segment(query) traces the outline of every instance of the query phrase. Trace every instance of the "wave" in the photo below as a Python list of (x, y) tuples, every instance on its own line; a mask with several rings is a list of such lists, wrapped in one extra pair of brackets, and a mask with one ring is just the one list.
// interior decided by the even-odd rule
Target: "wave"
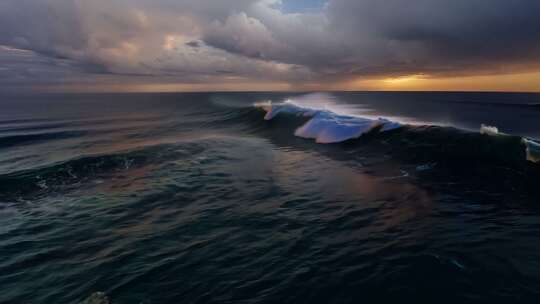
[[(297, 105), (293, 102), (278, 103), (258, 102), (253, 110), (259, 113), (249, 117), (251, 125), (259, 130), (263, 129), (257, 121), (266, 123), (266, 130), (261, 131), (275, 144), (289, 147), (293, 143), (300, 149), (315, 149), (329, 158), (342, 160), (352, 165), (357, 163), (371, 172), (387, 169), (388, 164), (402, 172), (397, 178), (420, 179), (428, 182), (429, 187), (455, 187), (455, 191), (494, 195), (509, 195), (510, 199), (522, 198), (527, 200), (538, 197), (540, 193), (537, 183), (540, 178), (540, 143), (531, 139), (501, 133), (497, 127), (484, 125), (476, 132), (447, 126), (406, 124), (383, 118), (372, 119), (355, 115), (338, 114), (330, 110)], [(318, 143), (332, 145), (322, 145), (320, 149), (291, 140), (290, 136), (313, 139)]]
[[(432, 158), (442, 158), (448, 160), (456, 159), (472, 161), (495, 160), (500, 163), (527, 161), (536, 163), (540, 161), (540, 144), (532, 139), (509, 135), (500, 132), (497, 127), (482, 124), (478, 133), (462, 130), (455, 128), (430, 125), (410, 125), (380, 117), (375, 119), (354, 115), (339, 114), (329, 109), (301, 105), (289, 100), (281, 103), (274, 103), (270, 101), (254, 103), (255, 108), (265, 111), (264, 120), (272, 120), (279, 116), (296, 117), (302, 118), (302, 124), (294, 130), (293, 135), (304, 138), (314, 139), (316, 143), (326, 144), (337, 143), (365, 138), (367, 135), (384, 138), (386, 144), (392, 144), (394, 151), (404, 151), (403, 154), (415, 155), (428, 161)], [(400, 134), (391, 135), (396, 132)]]
[(521, 108), (531, 110), (540, 110), (540, 103), (521, 103), (517, 102), (513, 103), (509, 102), (500, 102), (478, 101), (474, 101), (470, 100), (464, 101), (453, 101), (447, 100), (446, 102), (457, 104), (471, 105), (471, 104), (479, 106), (499, 107), (510, 108)]
[(266, 111), (265, 120), (271, 120), (279, 114), (284, 113), (311, 118), (307, 122), (297, 129), (294, 134), (299, 137), (313, 139), (318, 143), (328, 144), (340, 142), (361, 137), (362, 135), (375, 132), (384, 132), (393, 130), (403, 127), (400, 123), (381, 118), (377, 119), (370, 119), (356, 116), (340, 115), (329, 110), (309, 108), (297, 105), (289, 101), (284, 103), (274, 104), (270, 102), (254, 104), (255, 106), (261, 108)]
[(176, 144), (159, 144), (129, 151), (105, 154), (78, 157), (32, 169), (22, 170), (0, 175), (0, 203), (3, 202), (22, 199), (36, 195), (59, 191), (72, 185), (76, 185), (104, 177), (153, 164), (161, 165), (172, 159), (186, 158), (197, 154), (204, 150), (204, 146), (196, 142), (189, 142)]
[(64, 139), (72, 138), (76, 137), (80, 137), (86, 134), (85, 132), (81, 131), (61, 131), (57, 132), (41, 133), (33, 134), (29, 134), (11, 135), (0, 137), (0, 149), (19, 145), (45, 141)]

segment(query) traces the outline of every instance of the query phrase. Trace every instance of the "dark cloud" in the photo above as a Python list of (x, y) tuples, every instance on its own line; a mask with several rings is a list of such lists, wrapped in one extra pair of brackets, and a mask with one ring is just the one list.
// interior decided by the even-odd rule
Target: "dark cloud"
[[(51, 83), (59, 81), (66, 82), (86, 76), (95, 67), (90, 67), (73, 60), (51, 57), (38, 54), (32, 51), (24, 50), (2, 46), (0, 46), (0, 62), (2, 63), (0, 67), (0, 83), (5, 86), (10, 85), (22, 85), (26, 83)], [(96, 73), (99, 74), (99, 70), (95, 70)]]
[[(506, 65), (526, 64), (540, 60), (540, 2), (532, 0), (449, 0), (441, 1), (419, 0), (409, 1), (391, 0), (382, 2), (371, 0), (356, 1), (332, 0), (328, 9), (334, 30), (343, 29), (352, 37), (358, 29), (371, 36), (376, 50), (381, 50), (387, 59), (405, 64), (404, 68), (422, 69), (431, 72), (439, 70), (445, 72), (454, 70), (458, 73), (464, 69), (473, 70), (477, 68), (496, 68)], [(378, 62), (385, 63), (384, 58), (378, 58)]]
[(224, 79), (255, 79), (259, 81), (285, 81), (293, 83), (335, 81), (363, 76), (421, 74), (436, 76), (516, 72), (540, 68), (540, 2), (536, 0), (331, 0), (319, 10), (310, 10), (293, 13), (282, 12), (280, 0), (155, 0), (99, 0), (89, 1), (67, 0), (2, 0), (0, 4), (0, 45), (29, 51), (39, 60), (13, 64), (12, 58), (6, 59), (7, 47), (0, 56), (0, 77), (7, 80), (6, 73), (15, 73), (20, 81), (39, 82), (40, 77), (51, 79), (47, 73), (60, 73), (62, 77), (54, 77), (60, 82), (93, 77), (103, 74), (116, 75), (123, 79), (130, 75), (212, 83)]
[(186, 42), (186, 45), (194, 48), (198, 48), (202, 46), (201, 42), (196, 40), (192, 41)]

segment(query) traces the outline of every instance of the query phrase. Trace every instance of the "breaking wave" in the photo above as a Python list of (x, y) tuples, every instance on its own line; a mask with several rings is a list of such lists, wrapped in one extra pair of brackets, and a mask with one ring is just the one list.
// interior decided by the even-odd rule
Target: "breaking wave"
[(402, 127), (401, 123), (394, 122), (383, 118), (373, 119), (344, 115), (340, 115), (329, 110), (308, 108), (297, 105), (291, 102), (286, 102), (278, 104), (273, 104), (270, 102), (255, 104), (266, 111), (265, 120), (270, 120), (281, 113), (286, 113), (298, 116), (309, 117), (309, 120), (295, 131), (295, 135), (299, 137), (313, 139), (318, 143), (324, 144), (341, 142), (347, 140), (357, 138), (365, 134), (373, 132), (383, 132), (393, 130)]
[[(530, 139), (501, 133), (497, 127), (482, 124), (478, 133), (470, 132), (450, 127), (443, 127), (431, 125), (414, 125), (396, 121), (381, 117), (375, 118), (337, 113), (330, 109), (318, 106), (307, 106), (288, 100), (284, 102), (276, 103), (269, 101), (254, 103), (255, 108), (265, 111), (264, 120), (272, 120), (279, 116), (302, 118), (303, 123), (294, 130), (294, 135), (305, 139), (314, 139), (316, 143), (325, 144), (338, 143), (361, 138), (366, 135), (383, 136), (390, 131), (401, 130), (398, 140), (394, 137), (386, 138), (388, 142), (397, 142), (401, 150), (403, 146), (414, 147), (420, 145), (425, 148), (425, 152), (443, 153), (445, 158), (475, 159), (491, 159), (495, 156), (499, 158), (513, 161), (526, 160), (532, 162), (540, 162), (540, 143)], [(425, 154), (419, 150), (415, 153)]]

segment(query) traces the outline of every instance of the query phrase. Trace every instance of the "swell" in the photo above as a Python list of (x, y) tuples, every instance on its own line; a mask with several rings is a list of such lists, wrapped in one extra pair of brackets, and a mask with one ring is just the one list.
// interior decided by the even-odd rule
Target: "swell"
[(463, 101), (447, 100), (446, 102), (457, 104), (469, 105), (474, 104), (472, 105), (485, 106), (493, 107), (512, 108), (521, 108), (531, 110), (540, 110), (540, 103), (520, 103), (500, 102), (478, 101), (470, 101), (472, 100)]
[(11, 147), (19, 145), (28, 144), (37, 142), (44, 141), (64, 139), (83, 136), (87, 133), (83, 131), (57, 131), (59, 132), (54, 132), (31, 134), (25, 134), (11, 135), (0, 137), (0, 149), (5, 148)]
[(188, 144), (160, 144), (130, 151), (88, 156), (82, 156), (64, 161), (39, 167), (0, 175), (0, 202), (17, 201), (25, 198), (56, 191), (60, 191), (73, 185), (77, 186), (95, 179), (104, 178), (119, 172), (123, 172), (151, 164), (164, 164), (168, 160), (186, 158), (203, 151), (205, 146), (195, 143)]

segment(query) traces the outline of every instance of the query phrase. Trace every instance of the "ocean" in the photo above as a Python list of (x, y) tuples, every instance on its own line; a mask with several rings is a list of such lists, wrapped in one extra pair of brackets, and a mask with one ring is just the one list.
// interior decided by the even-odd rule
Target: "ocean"
[(30, 92), (0, 95), (0, 303), (80, 303), (92, 295), (104, 295), (114, 303), (538, 303), (540, 294), (540, 94), (411, 92), (221, 93), (40, 94)]

